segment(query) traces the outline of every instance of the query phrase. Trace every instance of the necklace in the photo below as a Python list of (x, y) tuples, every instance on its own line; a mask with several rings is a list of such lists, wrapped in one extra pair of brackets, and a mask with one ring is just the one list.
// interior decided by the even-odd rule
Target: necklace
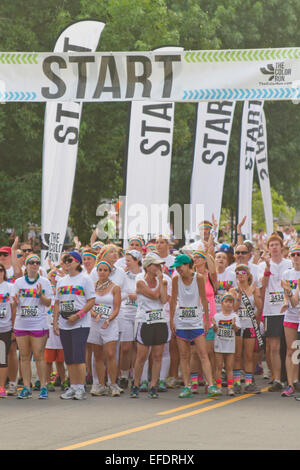
[(98, 291), (102, 291), (106, 289), (112, 282), (111, 280), (108, 280), (103, 283), (99, 285), (98, 283), (99, 281), (97, 282), (96, 289)]
[(26, 273), (25, 278), (26, 282), (31, 285), (35, 283), (39, 279), (40, 275), (38, 273), (37, 276), (33, 281), (30, 281), (30, 280), (27, 274)]

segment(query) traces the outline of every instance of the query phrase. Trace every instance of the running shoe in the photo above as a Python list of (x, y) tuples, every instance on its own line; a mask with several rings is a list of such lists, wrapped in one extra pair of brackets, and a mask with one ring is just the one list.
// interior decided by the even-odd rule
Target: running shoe
[(139, 391), (142, 392), (148, 392), (148, 382), (144, 380), (145, 381), (142, 381)]
[(116, 384), (116, 387), (120, 393), (120, 394), (124, 393), (124, 389), (119, 386), (120, 385)]
[(75, 390), (71, 388), (67, 388), (65, 392), (61, 395), (60, 396), (61, 399), (66, 399), (64, 400), (72, 399), (75, 395)]
[(22, 399), (32, 398), (32, 390), (29, 388), (25, 386), (24, 386), (20, 392), (18, 394), (17, 398)]
[(264, 370), (262, 366), (258, 363), (255, 368), (254, 375), (262, 375), (264, 374)]
[(48, 384), (47, 382), (47, 386), (48, 392), (54, 392), (55, 390), (54, 384), (53, 382), (49, 382)]
[(187, 387), (184, 387), (180, 394), (179, 393), (179, 398), (192, 398), (193, 396), (193, 394), (192, 389), (193, 388), (185, 386)]
[(92, 396), (108, 396), (109, 392), (109, 388), (100, 384), (97, 384), (93, 385), (90, 392)]
[(120, 394), (119, 387), (115, 384), (111, 384), (109, 388), (110, 392), (110, 394), (112, 397), (116, 397), (118, 396), (119, 398)]
[(79, 389), (78, 391), (77, 389), (73, 397), (74, 400), (85, 400), (87, 399), (87, 395), (84, 389)]
[(159, 382), (158, 391), (161, 392), (167, 392), (168, 390), (166, 386), (166, 384), (164, 380), (160, 380)]
[(300, 392), (300, 382), (298, 381), (296, 382), (294, 382), (293, 385), (295, 391)]
[(128, 388), (129, 381), (128, 378), (124, 377), (121, 377), (118, 381), (118, 385), (124, 390)]
[(252, 382), (252, 383), (246, 386), (245, 385), (244, 392), (245, 394), (249, 393), (250, 394), (257, 394), (261, 393), (260, 389), (256, 386), (256, 384)]
[(198, 394), (199, 392), (198, 388), (198, 384), (197, 383), (193, 383), (195, 384), (192, 384), (191, 389), (193, 394)]
[(7, 394), (7, 393), (4, 387), (0, 387), (0, 398), (6, 398)]
[(268, 388), (268, 391), (271, 392), (281, 391), (283, 387), (281, 383), (277, 380), (275, 380), (273, 384)]
[(33, 388), (34, 391), (40, 391), (40, 380), (36, 380), (36, 381)]
[(166, 381), (166, 384), (167, 388), (174, 389), (178, 387), (177, 380), (176, 378), (172, 377), (168, 377)]
[(70, 386), (69, 380), (67, 379), (63, 382), (62, 382), (60, 386), (62, 391), (66, 391)]
[(39, 399), (47, 399), (48, 397), (48, 391), (47, 387), (41, 387), (40, 393), (39, 395)]
[(7, 393), (8, 396), (15, 396), (17, 393), (17, 386), (13, 383), (9, 382)]
[(233, 390), (234, 388), (234, 393), (237, 394), (241, 394), (242, 392), (242, 388), (240, 384), (236, 383), (234, 383)]
[(290, 397), (294, 396), (294, 394), (295, 390), (293, 386), (287, 386), (283, 391), (281, 394), (282, 397)]
[(155, 387), (151, 387), (148, 394), (148, 398), (155, 399), (157, 399), (159, 396), (157, 392), (157, 388)]
[(139, 387), (138, 387), (134, 385), (132, 385), (132, 388), (130, 393), (130, 397), (133, 398), (138, 398), (139, 396)]
[(227, 391), (227, 395), (230, 396), (235, 396), (235, 392), (234, 392), (233, 388), (228, 388)]
[(212, 385), (208, 387), (208, 395), (209, 399), (211, 397), (218, 396), (222, 395), (222, 391), (213, 385)]

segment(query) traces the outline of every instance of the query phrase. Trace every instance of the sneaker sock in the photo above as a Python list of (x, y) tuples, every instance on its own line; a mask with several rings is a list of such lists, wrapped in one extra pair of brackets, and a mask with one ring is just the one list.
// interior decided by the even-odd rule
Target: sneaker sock
[(227, 385), (228, 389), (229, 389), (233, 388), (233, 379), (227, 379)]
[(238, 370), (233, 370), (233, 378), (234, 384), (236, 384), (240, 385), (241, 383), (241, 373), (240, 369)]
[(121, 370), (121, 378), (125, 378), (128, 379), (129, 377), (129, 370)]
[(191, 384), (194, 385), (198, 385), (198, 374), (196, 373), (191, 373)]
[(218, 379), (217, 377), (216, 382), (217, 388), (220, 389), (222, 388), (222, 379)]
[(246, 372), (245, 373), (245, 386), (250, 385), (252, 382), (252, 373)]

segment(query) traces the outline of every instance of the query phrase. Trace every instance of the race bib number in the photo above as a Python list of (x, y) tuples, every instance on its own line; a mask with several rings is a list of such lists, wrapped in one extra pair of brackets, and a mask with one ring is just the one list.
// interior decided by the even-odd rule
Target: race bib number
[(248, 319), (248, 313), (246, 308), (241, 308), (238, 310), (239, 316), (242, 319), (247, 317)]
[(195, 319), (199, 317), (198, 307), (179, 307), (179, 318), (182, 319)]
[(146, 311), (146, 322), (147, 324), (158, 323), (165, 323), (165, 319), (164, 314), (162, 309), (158, 309), (156, 310), (152, 310)]
[(127, 306), (131, 306), (136, 307), (138, 306), (135, 300), (130, 300), (128, 297), (125, 302), (126, 307)]
[(95, 304), (93, 310), (103, 318), (107, 319), (110, 316), (111, 312), (111, 306), (103, 304), (97, 304), (96, 306)]
[(22, 306), (21, 309), (21, 317), (36, 317), (38, 314), (38, 307), (36, 306)]
[(60, 304), (60, 313), (70, 313), (70, 314), (75, 312), (75, 301), (73, 300), (68, 300), (66, 301), (61, 301)]
[(5, 305), (1, 305), (3, 306), (0, 306), (0, 319), (4, 319), (5, 318), (7, 314), (7, 310)]
[(232, 322), (231, 320), (229, 321), (220, 321), (218, 325), (218, 328), (217, 335), (222, 338), (233, 338), (234, 336), (234, 331), (232, 326)]
[(275, 306), (276, 305), (280, 305), (283, 303), (284, 299), (284, 292), (282, 291), (279, 291), (275, 292), (270, 292), (269, 295), (269, 300), (270, 304)]

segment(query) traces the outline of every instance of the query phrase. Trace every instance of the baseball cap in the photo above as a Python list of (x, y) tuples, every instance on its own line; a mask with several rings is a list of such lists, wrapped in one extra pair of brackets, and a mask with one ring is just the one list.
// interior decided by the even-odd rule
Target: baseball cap
[(5, 253), (9, 254), (10, 257), (11, 255), (11, 247), (8, 246), (4, 246), (0, 248), (0, 253)]
[(143, 260), (143, 266), (144, 268), (147, 267), (152, 264), (163, 264), (166, 262), (162, 259), (161, 259), (159, 255), (153, 252), (151, 252), (147, 254)]
[(179, 254), (176, 258), (174, 263), (171, 267), (171, 268), (175, 268), (180, 266), (184, 264), (188, 264), (192, 262), (191, 258), (188, 255), (184, 254)]

